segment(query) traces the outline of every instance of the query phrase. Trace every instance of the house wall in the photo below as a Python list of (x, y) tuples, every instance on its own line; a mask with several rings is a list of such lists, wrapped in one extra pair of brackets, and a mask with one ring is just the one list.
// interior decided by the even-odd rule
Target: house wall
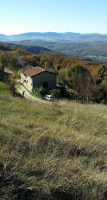
[(24, 73), (19, 72), (20, 74), (20, 81), (28, 90), (32, 91), (32, 86), (33, 86), (32, 82), (32, 78), (28, 76), (23, 74)]
[(33, 88), (38, 88), (36, 87), (40, 88), (38, 87), (43, 87), (43, 82), (47, 82), (47, 89), (55, 89), (56, 87), (56, 74), (51, 73), (47, 72), (42, 72), (44, 73), (41, 73), (33, 77), (32, 76), (33, 82)]

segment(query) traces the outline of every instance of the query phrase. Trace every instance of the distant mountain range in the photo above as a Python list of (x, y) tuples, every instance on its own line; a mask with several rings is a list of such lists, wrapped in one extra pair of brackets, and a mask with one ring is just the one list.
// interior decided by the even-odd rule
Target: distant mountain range
[(14, 35), (7, 36), (7, 35), (0, 34), (0, 41), (7, 42), (15, 41), (28, 40), (36, 40), (40, 39), (38, 40), (58, 41), (58, 40), (62, 41), (81, 42), (98, 42), (107, 41), (107, 34), (100, 34), (96, 33), (90, 34), (85, 34), (69, 32), (64, 33), (50, 32), (43, 32), (45, 33), (37, 32), (28, 32), (30, 33), (25, 33)]

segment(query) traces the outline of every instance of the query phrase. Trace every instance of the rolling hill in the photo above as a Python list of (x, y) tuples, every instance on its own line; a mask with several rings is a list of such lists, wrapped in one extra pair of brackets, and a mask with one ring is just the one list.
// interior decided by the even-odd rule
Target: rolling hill
[(103, 63), (107, 63), (107, 42), (93, 42), (88, 43), (76, 42), (69, 42), (63, 41), (65, 42), (59, 41), (61, 42), (57, 41), (58, 42), (54, 41), (38, 40), (24, 40), (20, 42), (16, 42), (16, 44), (27, 45), (35, 46), (36, 45), (50, 49), (56, 51), (60, 52), (67, 56), (75, 58), (82, 60), (98, 61)]
[(55, 50), (51, 50), (47, 48), (35, 45), (36, 46), (32, 45), (28, 45), (14, 44), (6, 42), (0, 42), (0, 50), (5, 51), (14, 51), (18, 49), (20, 49), (24, 51), (26, 51), (30, 53), (41, 55), (48, 56), (64, 56), (64, 54), (56, 51)]

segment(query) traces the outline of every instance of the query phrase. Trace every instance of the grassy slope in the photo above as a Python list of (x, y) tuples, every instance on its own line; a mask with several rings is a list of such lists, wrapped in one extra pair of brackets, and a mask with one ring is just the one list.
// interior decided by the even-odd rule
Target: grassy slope
[(21, 200), (25, 199), (38, 200), (48, 199), (61, 200), (75, 200), (105, 200), (107, 197), (107, 131), (106, 127), (107, 117), (107, 107), (103, 105), (84, 105), (76, 103), (65, 102), (55, 103), (52, 105), (43, 105), (15, 98), (5, 96), (5, 97), (0, 98), (0, 175), (0, 184), (1, 188), (0, 195), (2, 200), (11, 199), (16, 199)]
[(4, 97), (11, 96), (9, 90), (8, 85), (5, 83), (0, 81), (0, 97)]

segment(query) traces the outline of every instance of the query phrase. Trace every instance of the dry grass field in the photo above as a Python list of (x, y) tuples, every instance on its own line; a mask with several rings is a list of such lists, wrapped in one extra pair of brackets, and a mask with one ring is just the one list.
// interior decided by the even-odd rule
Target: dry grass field
[(107, 200), (107, 105), (96, 105), (80, 104), (75, 102), (65, 101), (54, 102), (53, 104), (46, 105), (38, 103), (32, 103), (24, 99), (10, 97), (10, 94), (6, 95), (2, 88), (2, 95), (0, 95), (0, 200)]

